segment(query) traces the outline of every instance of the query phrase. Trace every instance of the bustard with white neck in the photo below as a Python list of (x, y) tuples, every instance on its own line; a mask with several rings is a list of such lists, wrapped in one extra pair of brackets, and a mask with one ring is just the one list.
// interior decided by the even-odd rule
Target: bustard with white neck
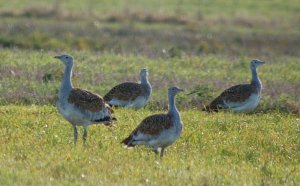
[(172, 87), (168, 89), (168, 93), (169, 105), (168, 113), (164, 114), (156, 114), (145, 118), (131, 134), (127, 138), (122, 141), (123, 144), (128, 147), (132, 147), (136, 145), (145, 145), (151, 147), (156, 154), (160, 153), (161, 158), (164, 153), (165, 148), (172, 144), (175, 140), (179, 138), (182, 130), (182, 123), (181, 119), (180, 114), (175, 104), (175, 98), (176, 94), (184, 90), (177, 87)]
[(72, 124), (74, 131), (74, 143), (76, 144), (78, 135), (77, 130), (77, 126), (84, 126), (83, 138), (85, 144), (87, 135), (87, 127), (92, 124), (104, 124), (108, 126), (112, 124), (113, 117), (112, 116), (112, 110), (108, 104), (106, 104), (102, 97), (98, 95), (83, 89), (77, 88), (73, 88), (72, 81), (71, 82), (72, 74), (72, 70), (74, 61), (72, 56), (64, 54), (65, 55), (55, 56), (55, 58), (60, 60), (65, 66), (63, 77), (59, 93), (58, 98), (57, 106), (60, 113), (64, 118)]
[(219, 111), (220, 109), (229, 110), (236, 112), (248, 112), (252, 111), (257, 107), (261, 97), (262, 84), (258, 76), (257, 71), (257, 67), (266, 63), (257, 59), (253, 59), (255, 60), (252, 60), (250, 65), (252, 74), (252, 79), (250, 84), (242, 84), (231, 87), (222, 92), (221, 94), (202, 110), (206, 111), (210, 111), (208, 112), (215, 111)]
[(152, 90), (151, 85), (148, 79), (148, 70), (146, 69), (141, 69), (140, 74), (140, 83), (128, 82), (122, 83), (114, 87), (104, 96), (104, 100), (112, 106), (130, 107), (138, 109), (142, 107), (146, 104), (149, 99)]

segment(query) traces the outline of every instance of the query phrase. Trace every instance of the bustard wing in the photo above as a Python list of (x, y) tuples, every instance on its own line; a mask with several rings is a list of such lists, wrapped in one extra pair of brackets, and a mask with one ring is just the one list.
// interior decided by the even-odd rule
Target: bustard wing
[(136, 135), (139, 133), (151, 135), (158, 135), (164, 130), (171, 128), (173, 125), (171, 120), (171, 116), (168, 114), (156, 114), (145, 118), (133, 132), (132, 134)]
[(231, 102), (242, 102), (249, 98), (252, 95), (250, 94), (256, 93), (256, 89), (254, 85), (250, 84), (240, 84), (242, 85), (237, 85), (230, 88), (222, 92), (220, 96), (223, 100)]
[(168, 114), (157, 114), (148, 117), (144, 119), (132, 133), (126, 138), (122, 141), (122, 143), (129, 147), (135, 146), (137, 142), (145, 142), (150, 140), (156, 137), (163, 131), (172, 127), (173, 126), (170, 115)]
[(226, 104), (224, 103), (229, 103), (242, 102), (246, 101), (253, 93), (257, 93), (257, 91), (254, 85), (250, 84), (241, 84), (229, 88), (224, 91), (214, 100), (207, 106), (206, 107), (207, 110), (211, 110), (210, 109), (214, 110), (226, 107)]
[(107, 106), (104, 101), (102, 97), (96, 94), (90, 92), (86, 90), (77, 88), (73, 88), (69, 96), (68, 101), (70, 103), (72, 103), (77, 107), (83, 110), (91, 111), (92, 112), (96, 112), (100, 111), (105, 107)]
[(129, 100), (133, 100), (137, 98), (137, 97), (145, 94), (145, 90), (143, 86), (141, 84), (130, 82), (125, 82), (114, 87), (104, 96), (104, 100), (108, 102), (112, 100), (113, 99), (123, 100), (125, 101)]

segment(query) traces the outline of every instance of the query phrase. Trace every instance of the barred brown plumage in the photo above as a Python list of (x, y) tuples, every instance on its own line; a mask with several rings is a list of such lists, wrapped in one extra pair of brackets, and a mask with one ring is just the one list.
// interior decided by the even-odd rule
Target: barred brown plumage
[(101, 123), (108, 126), (112, 124), (112, 120), (116, 120), (112, 115), (112, 110), (110, 106), (105, 103), (104, 99), (100, 96), (89, 91), (83, 89), (77, 88), (73, 88), (71, 81), (73, 64), (73, 57), (69, 55), (54, 56), (56, 58), (63, 62), (65, 66), (65, 70), (61, 86), (59, 93), (57, 105), (59, 111), (65, 119), (69, 121), (73, 125), (74, 131), (74, 142), (76, 145), (77, 139), (77, 126), (83, 126), (84, 128), (83, 139), (85, 143), (87, 136), (87, 127), (92, 124), (97, 124)]
[(130, 82), (125, 82), (114, 87), (104, 96), (104, 100), (108, 102), (115, 98), (115, 99), (124, 100), (133, 100), (142, 95), (146, 93), (146, 87), (145, 87), (138, 83)]
[(73, 88), (70, 93), (68, 100), (69, 103), (72, 103), (79, 108), (83, 110), (87, 110), (92, 112), (96, 112), (101, 110), (105, 107), (106, 107), (105, 103), (102, 97), (96, 94), (90, 92), (86, 90), (78, 88)]
[(123, 144), (128, 147), (132, 147), (136, 145), (143, 144), (148, 146), (152, 148), (154, 152), (158, 153), (160, 149), (160, 155), (162, 158), (165, 148), (170, 145), (180, 136), (182, 128), (182, 123), (179, 112), (176, 107), (175, 102), (175, 95), (179, 92), (184, 90), (175, 87), (168, 88), (169, 109), (168, 113), (164, 114), (156, 114), (145, 118), (133, 131), (129, 136), (122, 141)]
[(251, 65), (250, 65), (252, 73), (252, 80), (250, 84), (243, 84), (234, 86), (229, 88), (224, 91), (208, 105), (202, 110), (205, 111), (209, 111), (207, 112), (216, 111), (216, 112), (222, 109), (226, 109), (231, 110), (237, 112), (247, 112), (251, 111), (256, 108), (259, 102), (261, 94), (262, 85), (260, 80), (257, 74), (257, 70), (256, 70), (258, 66), (263, 64), (266, 63), (256, 59), (251, 61)]
[(114, 87), (104, 96), (104, 100), (113, 106), (117, 106), (139, 108), (143, 107), (147, 102), (150, 96), (152, 90), (151, 85), (148, 80), (148, 73), (147, 69), (141, 69), (140, 76), (141, 83), (129, 82), (122, 83)]

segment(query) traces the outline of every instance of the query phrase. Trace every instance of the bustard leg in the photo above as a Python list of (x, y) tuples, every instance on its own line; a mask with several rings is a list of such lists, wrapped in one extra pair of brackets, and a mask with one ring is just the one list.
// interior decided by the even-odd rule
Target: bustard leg
[(83, 141), (85, 145), (86, 142), (87, 134), (87, 129), (84, 125)]
[(78, 133), (77, 131), (77, 128), (74, 124), (73, 129), (74, 127), (74, 143), (76, 146)]
[(157, 148), (153, 149), (153, 151), (157, 156), (158, 154), (159, 153)]
[(162, 147), (160, 151), (160, 158), (162, 158), (163, 157), (165, 148)]

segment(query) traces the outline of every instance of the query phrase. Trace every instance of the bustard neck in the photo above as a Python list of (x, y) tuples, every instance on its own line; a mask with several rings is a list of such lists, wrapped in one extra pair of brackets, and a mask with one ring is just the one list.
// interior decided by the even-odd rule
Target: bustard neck
[(175, 96), (171, 94), (168, 95), (169, 99), (169, 108), (168, 115), (172, 116), (171, 117), (171, 119), (174, 125), (175, 125), (177, 135), (178, 133), (179, 135), (182, 129), (182, 127), (180, 115), (178, 110), (175, 104)]
[(168, 94), (169, 103), (168, 107), (169, 105), (169, 113), (171, 114), (178, 113), (178, 110), (175, 104), (175, 95), (171, 94)]
[(141, 84), (141, 86), (142, 84), (145, 88), (147, 96), (148, 98), (150, 96), (152, 88), (150, 83), (148, 79), (148, 78), (147, 74), (146, 76), (142, 76), (140, 77), (141, 79), (140, 78)]
[(261, 82), (258, 76), (257, 69), (256, 67), (252, 67), (251, 70), (252, 73), (252, 77), (251, 84), (255, 85), (260, 92), (261, 89)]
[(65, 67), (62, 83), (61, 86), (61, 92), (60, 92), (61, 94), (71, 91), (72, 87), (73, 87), (72, 84), (71, 80), (72, 74), (72, 69), (73, 65), (71, 64), (67, 65)]
[(142, 74), (140, 78), (141, 84), (145, 84), (146, 85), (150, 84), (148, 80), (148, 76), (146, 74), (144, 77)]

